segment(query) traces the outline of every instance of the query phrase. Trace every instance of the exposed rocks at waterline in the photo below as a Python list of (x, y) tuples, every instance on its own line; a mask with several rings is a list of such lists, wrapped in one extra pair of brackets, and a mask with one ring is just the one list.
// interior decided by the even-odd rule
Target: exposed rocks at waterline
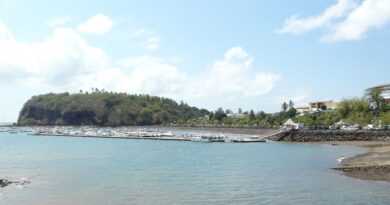
[(332, 168), (333, 170), (342, 171), (346, 176), (358, 178), (360, 179), (371, 180), (386, 181), (390, 181), (390, 165), (378, 165), (374, 166), (352, 166)]
[(390, 140), (390, 130), (379, 130), (381, 131), (363, 130), (352, 131), (342, 130), (292, 130), (272, 137), (271, 136), (271, 140), (279, 141), (296, 142), (312, 142), (335, 141), (385, 141)]
[(0, 188), (2, 188), (8, 186), (12, 184), (21, 185), (25, 185), (30, 183), (31, 182), (27, 180), (15, 181), (11, 181), (7, 179), (0, 179)]
[(378, 145), (375, 147), (371, 148), (369, 152), (344, 159), (341, 163), (339, 167), (332, 169), (342, 171), (345, 175), (362, 179), (371, 180), (390, 181), (390, 146), (382, 146)]
[(1, 189), (3, 187), (9, 186), (8, 185), (12, 184), (12, 182), (7, 180), (8, 179), (0, 179), (0, 185)]

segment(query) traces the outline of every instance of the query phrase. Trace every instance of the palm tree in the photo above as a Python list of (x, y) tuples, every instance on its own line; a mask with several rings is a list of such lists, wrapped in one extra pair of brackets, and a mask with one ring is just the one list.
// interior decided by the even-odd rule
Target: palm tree
[(294, 108), (294, 104), (291, 99), (289, 102), (288, 108), (289, 106), (289, 110), (290, 109)]

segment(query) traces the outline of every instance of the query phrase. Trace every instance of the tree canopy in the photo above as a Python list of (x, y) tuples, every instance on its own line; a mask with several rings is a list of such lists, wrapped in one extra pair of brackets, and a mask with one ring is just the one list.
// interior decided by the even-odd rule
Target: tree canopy
[(56, 94), (52, 93), (43, 95), (34, 96), (28, 101), (24, 105), (20, 113), (18, 121), (18, 125), (91, 125), (110, 126), (133, 125), (157, 125), (165, 123), (175, 123), (179, 121), (185, 121), (202, 117), (210, 113), (207, 110), (189, 106), (183, 102), (179, 104), (171, 99), (146, 95), (130, 95), (123, 93), (110, 93), (101, 91), (92, 93), (84, 93), (72, 94), (66, 93)]

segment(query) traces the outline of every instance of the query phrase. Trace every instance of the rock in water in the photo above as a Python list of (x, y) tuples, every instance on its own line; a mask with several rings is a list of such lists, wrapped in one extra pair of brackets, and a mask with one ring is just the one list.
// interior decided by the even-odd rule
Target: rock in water
[(9, 185), (13, 183), (5, 179), (0, 179), (0, 187), (4, 187)]

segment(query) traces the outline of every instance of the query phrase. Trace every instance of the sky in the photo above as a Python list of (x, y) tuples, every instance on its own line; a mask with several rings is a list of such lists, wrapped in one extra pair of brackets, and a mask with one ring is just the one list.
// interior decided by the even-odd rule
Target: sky
[(344, 98), (361, 97), (365, 88), (390, 82), (390, 0), (277, 0), (269, 1), (247, 0), (215, 1), (197, 0), (180, 1), (176, 0), (157, 1), (145, 0), (82, 0), (53, 1), (43, 0), (0, 0), (0, 122), (15, 122), (23, 105), (31, 96), (52, 92), (65, 92), (76, 93), (80, 90), (89, 91), (93, 88), (136, 94), (147, 94), (167, 97), (199, 107), (214, 110), (220, 107), (235, 111), (239, 109), (272, 112), (280, 110), (282, 102), (292, 100), (296, 106), (305, 106), (308, 102), (316, 100), (340, 100)]

